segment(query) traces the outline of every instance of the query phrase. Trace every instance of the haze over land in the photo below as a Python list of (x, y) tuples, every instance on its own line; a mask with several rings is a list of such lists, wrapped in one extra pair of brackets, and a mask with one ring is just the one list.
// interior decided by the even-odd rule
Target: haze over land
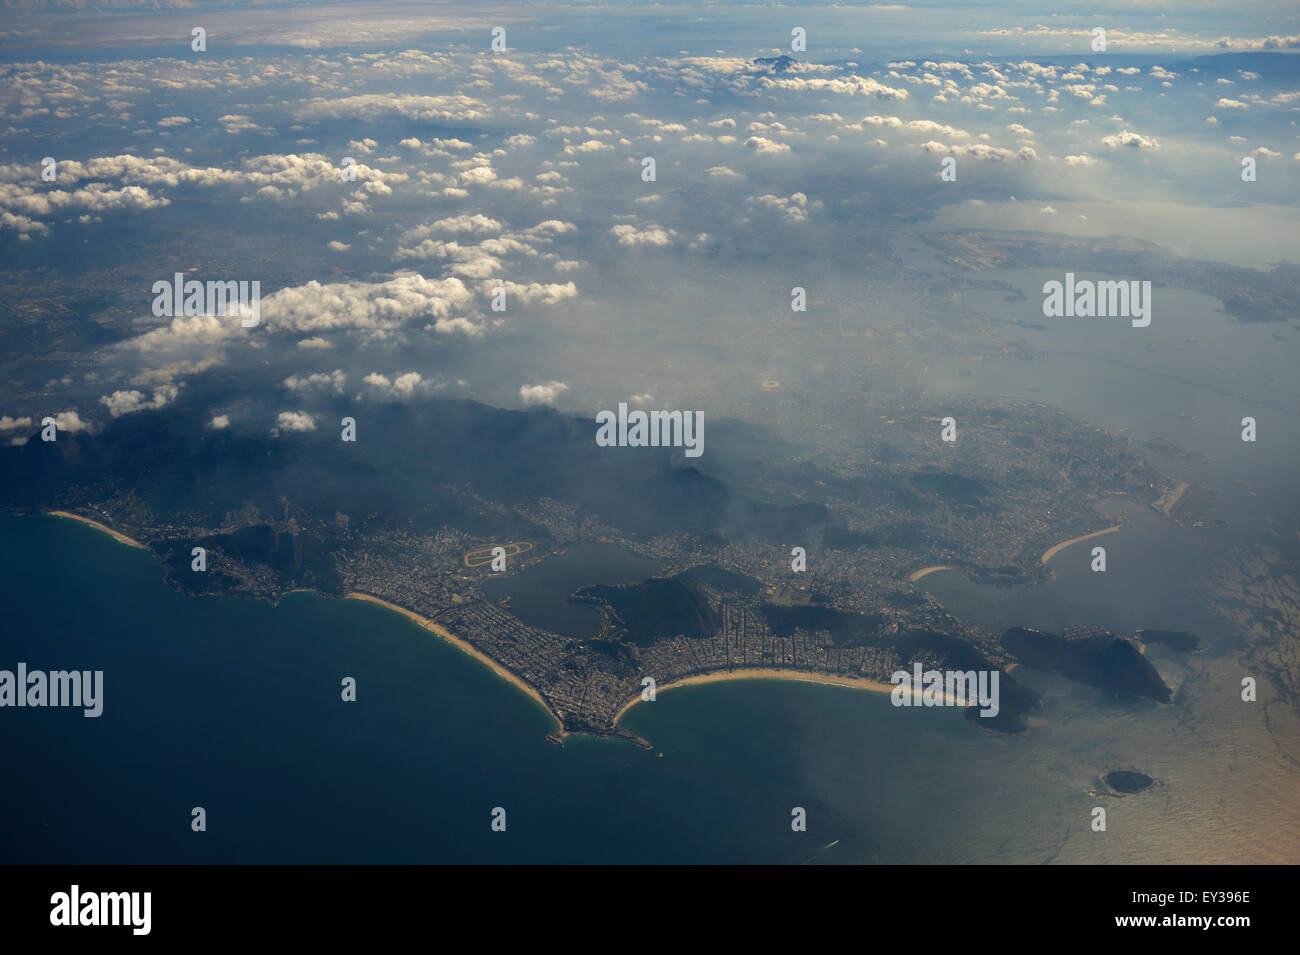
[[(387, 3), (233, 4), (201, 9), (120, 2), (73, 15), (57, 3), (7, 6), (1, 38), (0, 245), (0, 504), (24, 511), (65, 509), (145, 543), (172, 588), (277, 601), (292, 589), (368, 594), (435, 622), (529, 685), (565, 730), (635, 737), (616, 720), (651, 676), (660, 684), (727, 671), (786, 670), (880, 682), (913, 667), (1001, 671), (1002, 713), (980, 727), (1014, 735), (1057, 723), (1050, 672), (1119, 706), (1186, 707), (1195, 653), (1214, 660), (1215, 694), (1240, 695), (1242, 677), (1256, 678), (1278, 764), (1300, 753), (1300, 515), (1296, 510), (1300, 248), (1295, 206), (1300, 176), (1300, 25), (1293, 5), (1077, 8), (1047, 16), (1030, 4), (806, 6)], [(1065, 277), (1151, 284), (1150, 321), (1046, 316), (1042, 287)], [(599, 445), (595, 416), (619, 406), (701, 413), (704, 450)], [(207, 306), (166, 315), (156, 285), (181, 281), (261, 283), (257, 319)], [(1088, 568), (1102, 545), (1111, 566)]]

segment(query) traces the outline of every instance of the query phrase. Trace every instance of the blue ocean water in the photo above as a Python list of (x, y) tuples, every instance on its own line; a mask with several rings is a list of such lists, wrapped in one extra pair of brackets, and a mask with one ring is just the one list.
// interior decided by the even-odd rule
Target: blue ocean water
[[(1295, 860), (1299, 816), (1293, 799), (1297, 777), (1264, 727), (1263, 709), (1247, 711), (1213, 693), (1223, 660), (1155, 657), (1167, 680), (1190, 689), (1181, 705), (1116, 704), (1051, 674), (1017, 672), (1045, 696), (1029, 734), (1007, 738), (974, 727), (953, 710), (895, 709), (885, 694), (777, 681), (749, 681), (672, 689), (630, 712), (625, 724), (654, 743), (651, 753), (620, 741), (572, 736), (562, 748), (544, 740), (551, 721), (534, 703), (482, 666), (401, 616), (374, 605), (292, 594), (277, 606), (230, 598), (192, 598), (165, 588), (155, 558), (72, 521), (0, 513), (0, 598), (5, 608), (0, 668), (104, 670), (104, 713), (92, 720), (71, 709), (0, 709), (0, 759), (10, 771), (0, 794), (0, 861), (60, 863), (185, 862), (857, 862), (1226, 861), (1243, 853)], [(1159, 790), (1111, 803), (1111, 832), (1092, 834), (1087, 825), (1097, 774), (1117, 768), (1140, 768), (1165, 782)], [(357, 679), (358, 701), (341, 702), (340, 680)], [(207, 831), (191, 831), (191, 809), (206, 809)], [(793, 808), (807, 810), (807, 832), (791, 831)], [(490, 829), (493, 808), (506, 809), (506, 832)], [(1185, 838), (1188, 824), (1206, 829), (1196, 841)]]

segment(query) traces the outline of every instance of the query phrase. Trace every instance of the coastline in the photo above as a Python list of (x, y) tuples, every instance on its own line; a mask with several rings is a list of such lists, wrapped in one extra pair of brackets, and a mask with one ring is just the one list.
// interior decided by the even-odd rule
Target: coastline
[(1155, 508), (1166, 516), (1172, 518), (1172, 512), (1185, 493), (1191, 486), (1188, 482), (1179, 481), (1171, 492), (1161, 497), (1155, 504)]
[(1074, 544), (1095, 538), (1099, 536), (1120, 530), (1123, 525), (1117, 525), (1067, 540), (1052, 547), (1041, 556), (1040, 563), (1047, 564), (1051, 558), (1061, 551)]
[(537, 689), (463, 639), (456, 636), (444, 627), (414, 612), (378, 597), (357, 591), (350, 591), (345, 594), (345, 598), (373, 603), (404, 616), (450, 643), (488, 667), (498, 676), (523, 692), (544, 709), (558, 727), (549, 737), (561, 740), (570, 735), (564, 728), (561, 720)]
[(935, 572), (954, 569), (950, 566), (946, 565), (936, 565), (923, 568), (912, 573), (908, 578), (908, 582), (915, 583), (930, 574)]
[(284, 598), (292, 594), (303, 593), (317, 594), (321, 593), (314, 588), (297, 587), (283, 592), (271, 602), (273, 607), (278, 607)]
[[(897, 685), (861, 677), (855, 677), (789, 669), (755, 668), (754, 667), (694, 674), (656, 687), (656, 695), (680, 687), (736, 680), (753, 680), (770, 679), (812, 683), (889, 694), (895, 690)], [(615, 727), (628, 711), (643, 702), (639, 695), (623, 705), (616, 714), (613, 720)]]
[[(486, 666), (496, 675), (521, 691), (541, 707), (556, 726), (547, 738), (561, 744), (570, 735), (559, 716), (536, 688), (492, 658), (439, 624), (408, 609), (376, 596), (358, 591), (348, 591), (343, 598), (372, 603), (404, 616), (424, 629), (436, 635)], [(738, 680), (778, 680), (817, 684), (891, 694), (897, 685), (867, 678), (791, 669), (749, 667), (692, 674), (656, 687), (656, 694), (680, 687)], [(68, 511), (53, 510), (44, 512), (52, 516), (76, 521), (107, 534), (122, 544), (142, 550), (149, 550), (148, 546), (95, 520)], [(638, 694), (619, 708), (612, 721), (613, 728), (623, 731), (618, 734), (649, 749), (650, 744), (635, 734), (622, 729), (618, 724), (630, 709), (643, 702)], [(1044, 561), (1069, 545), (1120, 529), (1118, 525), (1058, 544), (1043, 556)], [(909, 581), (916, 581), (931, 573), (952, 568), (944, 564), (921, 569), (909, 576)], [(313, 588), (296, 588), (285, 593), (316, 593)]]
[(146, 545), (97, 521), (71, 512), (60, 510), (52, 510), (45, 513), (51, 516), (73, 520), (94, 528), (110, 536), (119, 542), (128, 546), (144, 550), (149, 549)]

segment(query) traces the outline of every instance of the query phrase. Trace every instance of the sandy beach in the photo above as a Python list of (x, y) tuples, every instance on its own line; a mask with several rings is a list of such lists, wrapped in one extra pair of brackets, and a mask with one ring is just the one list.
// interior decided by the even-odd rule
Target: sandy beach
[[(656, 695), (675, 688), (734, 680), (769, 679), (806, 682), (864, 690), (881, 693), (892, 693), (896, 686), (892, 684), (860, 677), (826, 674), (788, 669), (741, 668), (737, 669), (697, 674), (656, 686)], [(629, 710), (642, 702), (639, 695), (622, 706), (614, 718), (616, 725)]]
[(908, 579), (910, 583), (915, 583), (928, 575), (935, 572), (953, 569), (949, 566), (945, 565), (935, 565), (918, 570), (911, 574)]
[(466, 641), (456, 636), (440, 625), (409, 610), (377, 597), (359, 592), (348, 592), (345, 597), (376, 604), (403, 615), (452, 644), (490, 668), (493, 672), (525, 693), (542, 707), (556, 724), (556, 729), (552, 736), (562, 739), (567, 735), (559, 718), (537, 690), (517, 675), (508, 670)]
[(1054, 546), (1044, 553), (1041, 558), (1041, 563), (1045, 564), (1054, 556), (1058, 553), (1071, 545), (1095, 538), (1099, 536), (1120, 530), (1123, 525), (1116, 525), (1095, 532), (1077, 537), (1060, 543)]
[(145, 545), (95, 520), (70, 512), (59, 510), (46, 512), (53, 516), (74, 520), (94, 528), (112, 537), (119, 542), (135, 548), (147, 550)]

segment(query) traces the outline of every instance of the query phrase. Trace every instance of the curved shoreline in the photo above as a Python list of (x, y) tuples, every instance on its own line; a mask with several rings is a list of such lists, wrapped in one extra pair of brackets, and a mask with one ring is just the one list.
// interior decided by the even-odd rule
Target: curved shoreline
[(344, 597), (376, 604), (406, 617), (425, 629), (435, 634), (487, 666), (498, 676), (523, 692), (544, 709), (547, 714), (556, 724), (556, 730), (550, 735), (560, 740), (571, 734), (564, 729), (562, 721), (536, 688), (488, 656), (468, 642), (456, 636), (444, 627), (412, 611), (375, 596), (356, 591), (349, 591)]
[(60, 510), (52, 510), (45, 512), (51, 516), (73, 520), (96, 529), (110, 536), (119, 542), (131, 547), (145, 550), (149, 549), (146, 545), (97, 521), (71, 512)]
[[(764, 679), (786, 680), (792, 682), (807, 682), (890, 694), (897, 686), (866, 678), (836, 675), (789, 669), (744, 668), (695, 674), (656, 687), (656, 695), (680, 687), (735, 680)], [(627, 712), (643, 702), (639, 695), (623, 705), (615, 715), (613, 722), (615, 727)]]
[[(489, 668), (496, 675), (521, 691), (541, 707), (556, 726), (548, 738), (561, 743), (570, 735), (557, 713), (534, 686), (468, 642), (432, 620), (382, 598), (358, 591), (348, 591), (343, 597), (377, 605), (403, 616), (449, 643)], [(738, 680), (759, 680), (766, 679), (817, 684), (891, 694), (896, 685), (862, 677), (829, 674), (793, 669), (751, 667), (692, 674), (656, 687), (656, 693), (680, 687)], [(73, 520), (107, 534), (119, 542), (136, 549), (151, 550), (148, 546), (95, 520), (68, 511), (52, 510), (45, 513), (51, 516)], [(621, 706), (610, 724), (616, 729), (623, 716), (642, 701), (639, 694)], [(1117, 526), (1058, 545), (1049, 554), (1076, 542), (1114, 530), (1119, 530)], [(917, 572), (908, 579), (915, 580), (930, 573), (953, 568), (935, 565)], [(618, 734), (648, 748), (650, 743), (625, 730)], [(313, 588), (296, 588), (283, 594), (304, 592), (317, 593)]]
[(1045, 564), (1058, 553), (1071, 545), (1092, 539), (1099, 536), (1120, 530), (1123, 525), (1117, 525), (1067, 540), (1052, 547), (1041, 556), (1040, 563)]
[(936, 565), (923, 568), (912, 573), (908, 578), (908, 582), (915, 583), (931, 573), (953, 569), (950, 565)]

